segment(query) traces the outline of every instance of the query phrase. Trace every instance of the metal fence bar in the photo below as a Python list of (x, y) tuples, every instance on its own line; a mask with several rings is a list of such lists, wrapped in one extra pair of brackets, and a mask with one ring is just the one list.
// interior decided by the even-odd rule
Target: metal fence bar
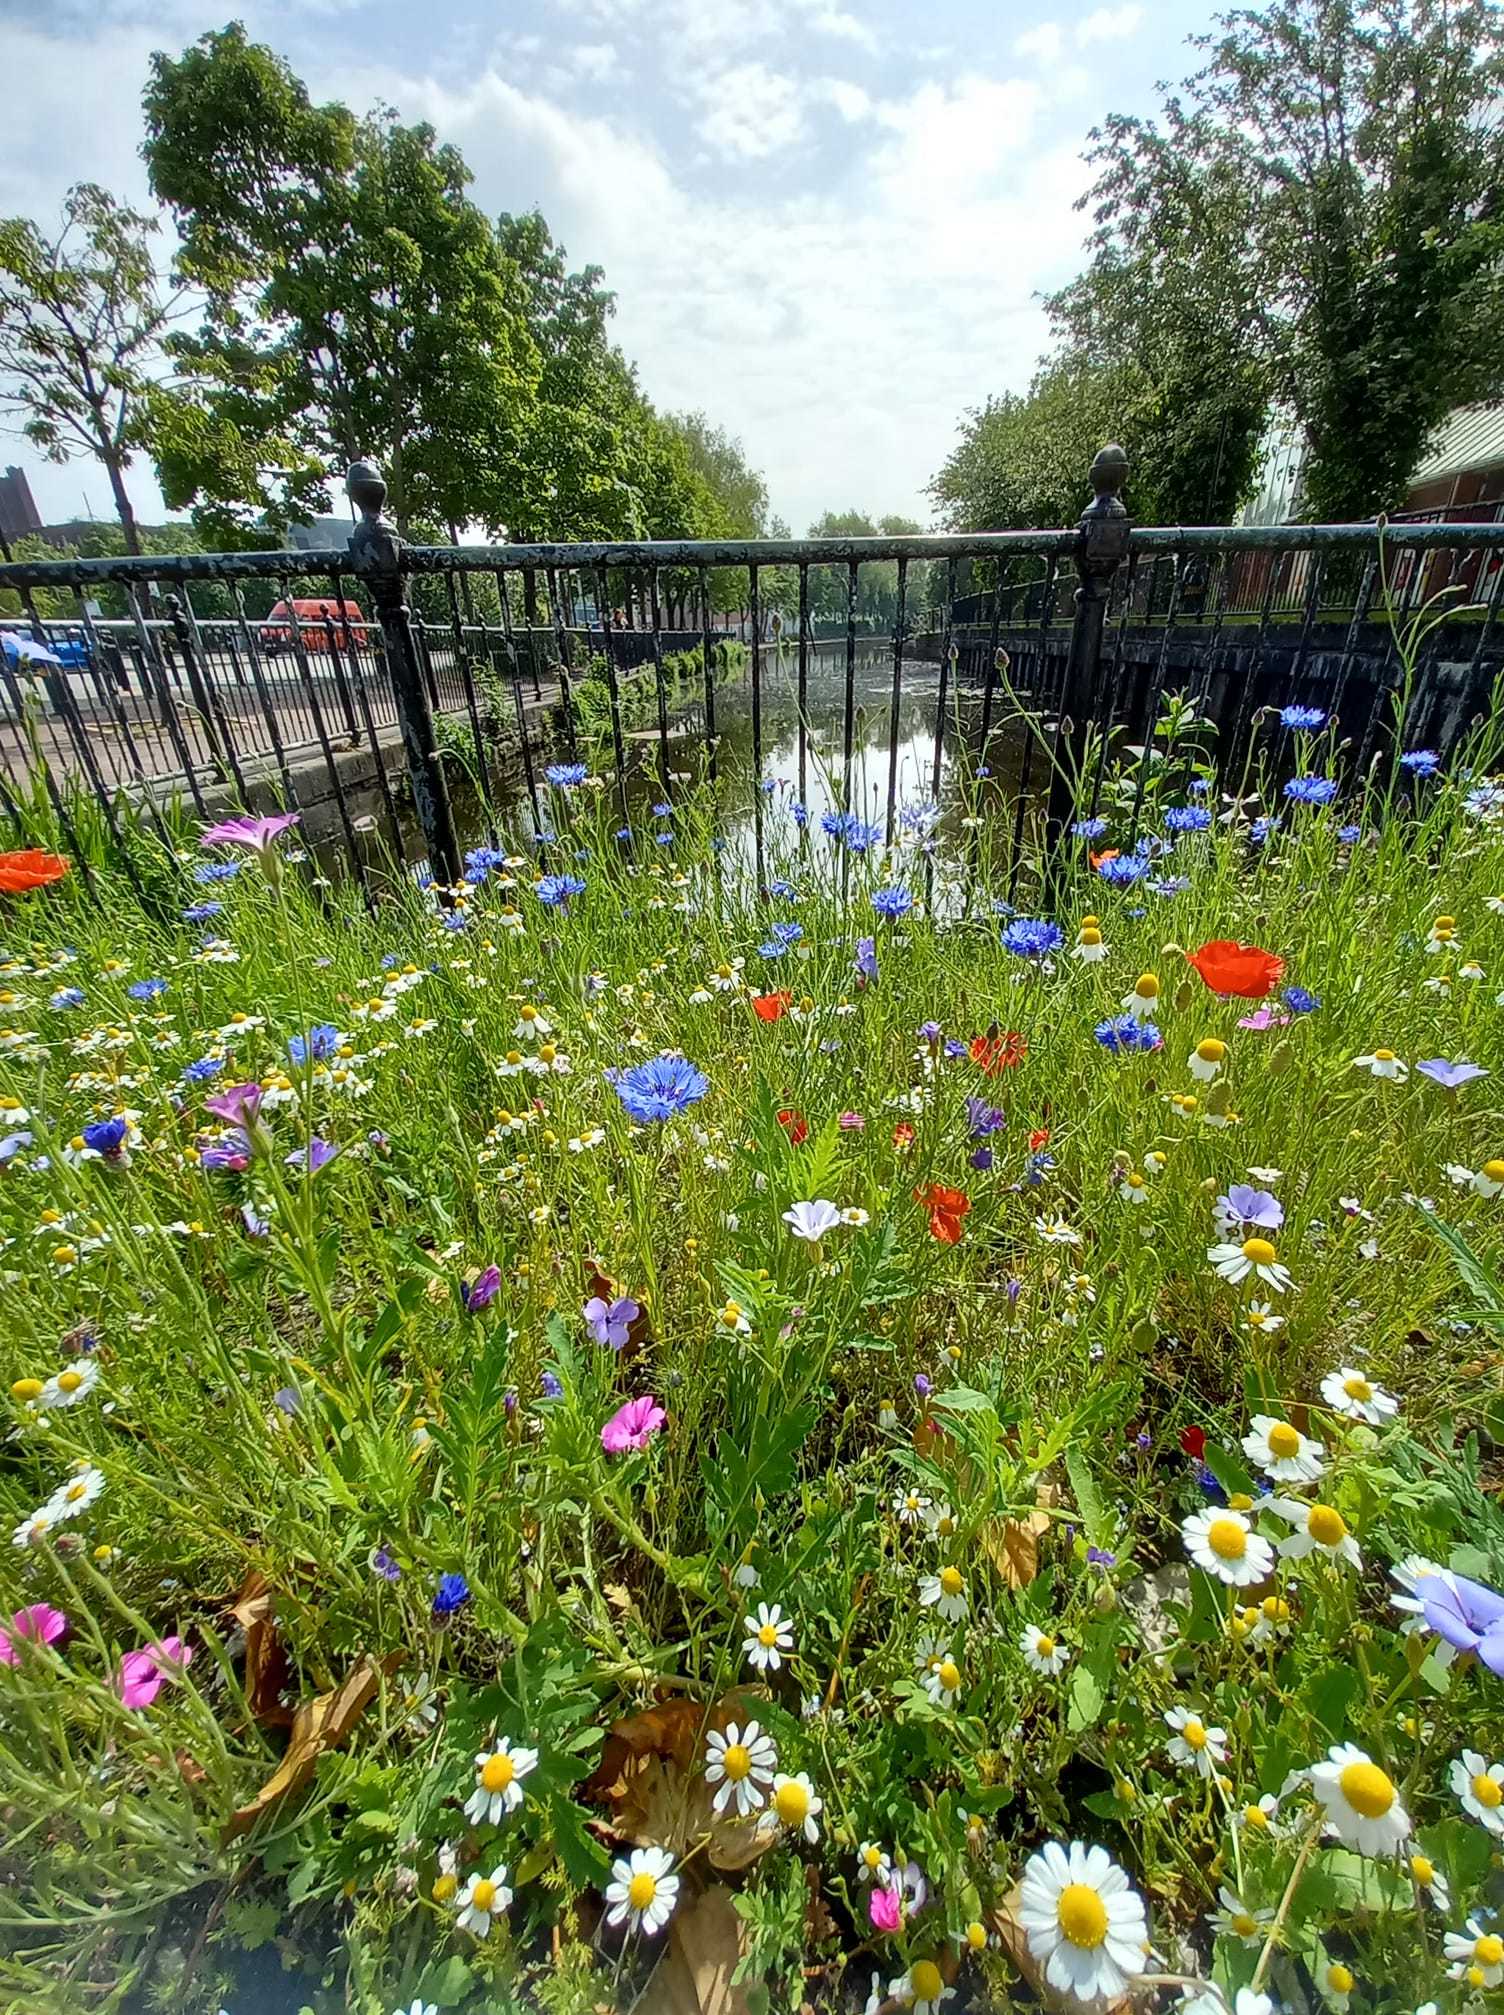
[(808, 720), (808, 673), (810, 638), (809, 571), (806, 563), (798, 567), (798, 596), (797, 731), (798, 799), (802, 806), (807, 800)]
[(896, 604), (893, 634), (892, 667), (889, 713), (889, 738), (885, 828), (885, 845), (893, 844), (896, 805), (899, 737), (902, 693), (902, 666), (908, 562), (901, 558), (897, 563)]
[(653, 668), (657, 714), (660, 780), (665, 802), (672, 802), (668, 712), (662, 645), (660, 571), (652, 567), (647, 575)]
[[(510, 603), (510, 583), (504, 571), (498, 569), (495, 575), (501, 607), (503, 634), (510, 661), (513, 702), (526, 790), (534, 822), (535, 836), (545, 830), (532, 754), (527, 729), (525, 704), (522, 693), (522, 675), (513, 627)], [(540, 861), (546, 862), (546, 856), (540, 846)]]
[(764, 844), (764, 812), (761, 680), (761, 630), (758, 568), (754, 566), (749, 569), (749, 608), (751, 629), (750, 648), (752, 767), (755, 867), (759, 888), (765, 880)]

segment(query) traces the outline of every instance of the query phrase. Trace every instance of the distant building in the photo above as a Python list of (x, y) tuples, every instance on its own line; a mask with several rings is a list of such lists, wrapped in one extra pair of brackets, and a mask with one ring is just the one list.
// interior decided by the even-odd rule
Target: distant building
[(13, 465), (7, 467), (0, 477), (0, 532), (8, 542), (35, 534), (41, 530), (41, 521), (24, 470)]
[[(1438, 520), (1487, 523), (1504, 516), (1504, 403), (1458, 407), (1442, 424), (1412, 474), (1403, 507), (1390, 514), (1395, 521)], [(1238, 517), (1245, 525), (1275, 525), (1300, 521), (1306, 444), (1297, 422), (1287, 413), (1274, 412), (1265, 434), (1258, 492)]]
[(290, 525), (285, 536), (288, 550), (306, 551), (335, 549), (343, 550), (348, 544), (353, 525), (350, 516), (326, 515), (317, 518), (309, 525)]

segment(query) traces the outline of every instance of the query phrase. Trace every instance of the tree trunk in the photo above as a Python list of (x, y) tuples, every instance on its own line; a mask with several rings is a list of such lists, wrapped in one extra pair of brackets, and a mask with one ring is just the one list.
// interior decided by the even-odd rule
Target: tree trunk
[(140, 556), (142, 550), (138, 524), (125, 485), (119, 456), (112, 451), (100, 455), (106, 468), (117, 513), (123, 534), (127, 553)]

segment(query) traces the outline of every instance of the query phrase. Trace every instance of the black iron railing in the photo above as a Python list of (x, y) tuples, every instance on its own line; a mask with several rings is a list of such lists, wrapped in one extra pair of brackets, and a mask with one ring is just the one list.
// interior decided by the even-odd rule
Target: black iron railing
[[(94, 793), (115, 825), (142, 816), (161, 824), (170, 794), (185, 792), (204, 815), (234, 801), (328, 799), (336, 835), (362, 874), (362, 831), (374, 821), (401, 831), (407, 802), (435, 875), (459, 879), (465, 821), (493, 835), (514, 803), (543, 831), (545, 766), (590, 752), (608, 769), (626, 823), (635, 778), (670, 796), (683, 781), (686, 745), (715, 785), (725, 749), (718, 717), (732, 676), (751, 780), (764, 782), (770, 699), (793, 717), (786, 753), (801, 802), (817, 766), (832, 800), (848, 812), (874, 736), (881, 744), (874, 810), (891, 840), (902, 786), (938, 801), (963, 754), (974, 777), (1009, 750), (1019, 852), (1031, 814), (1047, 853), (1084, 799), (1095, 802), (1115, 743), (1145, 738), (1169, 693), (1215, 727), (1220, 764), (1239, 764), (1264, 708), (1304, 702), (1341, 719), (1351, 763), (1365, 764), (1386, 734), (1446, 750), (1488, 699), (1504, 658), (1497, 618), (1504, 581), (1504, 524), (1437, 522), (1329, 527), (1135, 527), (1124, 513), (1122, 451), (1105, 449), (1092, 468), (1093, 501), (1075, 530), (903, 538), (434, 547), (404, 544), (381, 516), (386, 488), (369, 464), (352, 467), (348, 488), (362, 515), (347, 549), (0, 564), (0, 592), (14, 602), (0, 667), (0, 803), (16, 814), (16, 792), (40, 767), (55, 805), (71, 780)], [(1445, 589), (1463, 612), (1431, 633), (1398, 724), (1398, 622)], [(753, 850), (763, 868), (763, 791), (752, 790)], [(475, 802), (457, 819), (451, 785), (458, 777)], [(916, 693), (929, 725), (912, 728)]]

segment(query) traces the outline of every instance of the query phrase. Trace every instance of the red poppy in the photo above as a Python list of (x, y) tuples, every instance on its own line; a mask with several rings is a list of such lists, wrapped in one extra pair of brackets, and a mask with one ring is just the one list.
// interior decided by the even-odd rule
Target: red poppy
[(14, 894), (29, 892), (58, 882), (69, 872), (69, 864), (66, 860), (36, 849), (0, 854), (0, 892)]
[(1029, 1137), (1029, 1148), (1032, 1153), (1037, 1153), (1049, 1144), (1051, 1137), (1050, 1128), (1040, 1128), (1032, 1131)]
[(773, 1023), (782, 1018), (792, 1004), (793, 995), (786, 991), (780, 991), (769, 994), (753, 996), (751, 1002), (754, 1013), (764, 1023)]
[(916, 1189), (913, 1196), (928, 1210), (930, 1233), (940, 1242), (951, 1245), (958, 1243), (962, 1236), (964, 1219), (971, 1209), (971, 1202), (963, 1191), (933, 1184)]
[(906, 1150), (912, 1145), (915, 1138), (915, 1128), (910, 1122), (900, 1121), (894, 1125), (892, 1137), (894, 1147), (900, 1151)]
[(1028, 1045), (1022, 1034), (1016, 1031), (1000, 1033), (995, 1023), (986, 1034), (973, 1038), (968, 1046), (971, 1060), (990, 1076), (1017, 1065), (1027, 1053)]
[(792, 1108), (779, 1109), (777, 1116), (778, 1122), (788, 1136), (794, 1146), (800, 1145), (808, 1137), (809, 1129), (807, 1121), (801, 1112)]
[(1212, 992), (1220, 995), (1254, 999), (1264, 998), (1271, 994), (1283, 976), (1286, 967), (1283, 959), (1260, 948), (1242, 945), (1233, 941), (1218, 940), (1208, 942), (1187, 957)]
[(1193, 1425), (1183, 1430), (1179, 1438), (1182, 1450), (1189, 1457), (1198, 1462), (1203, 1458), (1206, 1442), (1206, 1434), (1203, 1428)]

